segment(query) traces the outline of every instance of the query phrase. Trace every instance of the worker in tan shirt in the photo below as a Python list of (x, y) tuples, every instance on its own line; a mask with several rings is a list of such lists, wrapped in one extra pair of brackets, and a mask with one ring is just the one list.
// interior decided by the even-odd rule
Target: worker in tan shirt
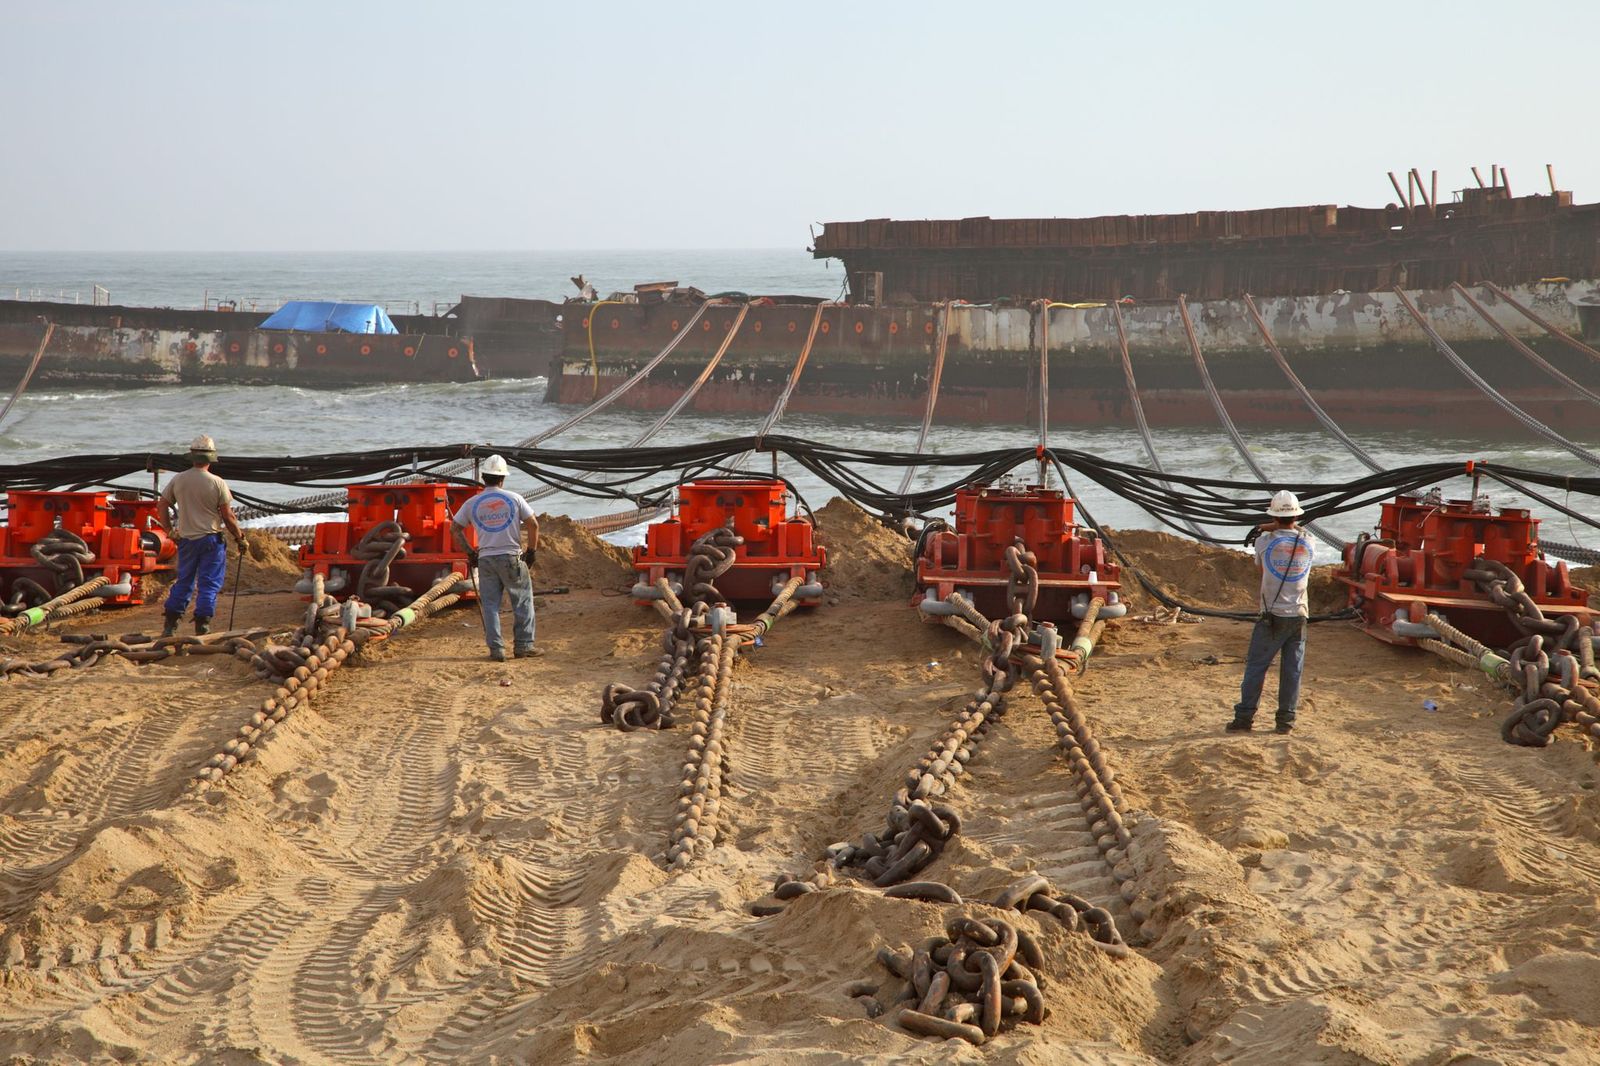
[(165, 603), (164, 637), (174, 635), (192, 595), (196, 597), (193, 619), (196, 634), (207, 634), (215, 611), (217, 597), (224, 584), (226, 571), (226, 547), (223, 535), (224, 529), (233, 536), (242, 555), (244, 533), (232, 511), (232, 494), (226, 482), (208, 469), (217, 457), (215, 441), (204, 434), (192, 442), (189, 453), (192, 468), (173, 476), (161, 494), (158, 520), (169, 536), (178, 542), (178, 572)]

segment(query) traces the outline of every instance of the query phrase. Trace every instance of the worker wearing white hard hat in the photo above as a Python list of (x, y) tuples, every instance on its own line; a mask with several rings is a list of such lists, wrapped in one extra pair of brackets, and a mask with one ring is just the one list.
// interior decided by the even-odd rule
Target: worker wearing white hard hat
[(191, 468), (174, 476), (162, 491), (157, 521), (178, 544), (177, 576), (165, 601), (164, 637), (174, 635), (192, 596), (194, 600), (194, 625), (197, 635), (209, 632), (217, 597), (225, 582), (227, 557), (223, 531), (231, 533), (243, 554), (243, 532), (233, 512), (231, 490), (224, 480), (209, 470), (217, 458), (216, 442), (206, 434), (194, 438), (187, 453)]
[[(509, 597), (513, 611), (513, 641), (515, 657), (522, 658), (543, 654), (535, 645), (535, 619), (530, 568), (535, 561), (540, 529), (532, 508), (522, 496), (503, 488), (509, 469), (505, 459), (496, 453), (484, 460), (479, 471), (485, 489), (464, 503), (453, 517), (452, 532), (456, 545), (467, 555), (469, 565), (475, 569), (485, 637), (491, 661), (505, 661), (500, 614), (502, 599)], [(468, 543), (464, 532), (469, 525), (476, 533), (476, 549)], [(527, 531), (527, 547), (523, 547), (522, 534)]]
[(1275, 727), (1278, 734), (1293, 732), (1303, 671), (1309, 579), (1316, 542), (1295, 520), (1305, 513), (1294, 493), (1283, 489), (1272, 497), (1267, 510), (1272, 520), (1259, 525), (1245, 541), (1252, 544), (1261, 567), (1260, 612), (1250, 639), (1240, 697), (1226, 731), (1235, 733), (1250, 732), (1266, 678), (1274, 657), (1280, 660)]

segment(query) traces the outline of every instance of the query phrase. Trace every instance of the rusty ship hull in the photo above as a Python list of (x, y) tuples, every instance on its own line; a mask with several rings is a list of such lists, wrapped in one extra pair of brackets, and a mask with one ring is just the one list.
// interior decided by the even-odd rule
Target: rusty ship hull
[(488, 378), (544, 377), (560, 344), (561, 304), (546, 301), (465, 297), (447, 316), (393, 315), (399, 334), (305, 333), (258, 329), (268, 314), (259, 312), (104, 306), (0, 300), (0, 376), (18, 378), (31, 362), (50, 322), (54, 327), (33, 381), (44, 384), (116, 386), (179, 384), (244, 384), (336, 388), (392, 383), (465, 382)]
[[(934, 415), (937, 423), (1033, 425), (1038, 421), (1042, 308), (923, 304), (909, 307), (826, 305), (812, 349), (786, 410), (793, 413), (920, 419), (926, 407), (942, 316), (949, 336)], [(1350, 428), (1439, 430), (1483, 435), (1506, 429), (1507, 415), (1440, 356), (1391, 291), (1257, 299), (1256, 304), (1290, 365), (1330, 416)], [(1049, 307), (1048, 412), (1053, 426), (1132, 426), (1131, 402), (1112, 307)], [(1305, 428), (1313, 424), (1307, 406), (1269, 355), (1243, 300), (1189, 301), (1188, 308), (1206, 366), (1230, 415), (1246, 426)], [(625, 382), (670, 341), (693, 310), (669, 304), (600, 306), (589, 317), (573, 311), (546, 399), (558, 403), (586, 403)], [(755, 305), (687, 410), (755, 416), (766, 413), (782, 390), (809, 332), (815, 304)], [(1529, 413), (1556, 426), (1588, 425), (1592, 414), (1586, 400), (1562, 388), (1518, 354), (1451, 291), (1420, 290), (1409, 294), (1431, 327), (1488, 382)], [(1131, 365), (1146, 414), (1155, 425), (1216, 426), (1217, 416), (1189, 345), (1175, 300), (1121, 305)], [(666, 409), (697, 379), (733, 325), (737, 307), (712, 307), (670, 357), (616, 402), (620, 408)], [(1506, 293), (1570, 335), (1600, 340), (1600, 281), (1511, 286)], [(1551, 337), (1490, 291), (1474, 289), (1474, 295), (1503, 327), (1571, 376), (1600, 387), (1600, 367)]]

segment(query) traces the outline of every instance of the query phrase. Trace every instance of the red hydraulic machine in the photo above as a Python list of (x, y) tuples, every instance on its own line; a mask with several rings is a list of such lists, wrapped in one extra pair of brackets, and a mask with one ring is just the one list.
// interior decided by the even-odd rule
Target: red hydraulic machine
[[(299, 561), (306, 569), (296, 591), (311, 593), (313, 575), (323, 575), (325, 592), (341, 599), (357, 594), (363, 599), (407, 600), (425, 592), (448, 572), (468, 576), (467, 557), (457, 549), (450, 532), (451, 516), (478, 490), (474, 487), (437, 482), (347, 486), (347, 522), (319, 522), (311, 544), (300, 546)], [(475, 531), (467, 528), (468, 543), (475, 543)]]
[(1037, 557), (1039, 592), (1033, 618), (1062, 626), (1083, 615), (1091, 598), (1100, 597), (1104, 602), (1098, 617), (1115, 618), (1126, 614), (1126, 605), (1119, 602), (1120, 570), (1094, 531), (1080, 531), (1075, 521), (1074, 503), (1059, 490), (1002, 482), (994, 486), (975, 485), (956, 491), (954, 530), (939, 527), (924, 533), (915, 562), (918, 594), (913, 603), (926, 615), (936, 616), (954, 612), (947, 597), (959, 591), (981, 612), (992, 619), (1007, 613), (1006, 590), (1011, 577), (1004, 551), (1019, 538)]
[(1410, 645), (1433, 632), (1423, 621), (1429, 612), (1438, 613), (1463, 632), (1491, 647), (1505, 647), (1520, 636), (1502, 608), (1494, 604), (1465, 573), (1479, 557), (1501, 563), (1518, 575), (1532, 599), (1547, 616), (1578, 615), (1581, 625), (1593, 625), (1587, 590), (1571, 584), (1566, 562), (1546, 562), (1538, 548), (1538, 520), (1525, 509), (1503, 508), (1495, 512), (1484, 495), (1471, 500), (1444, 500), (1436, 488), (1426, 496), (1402, 495), (1382, 505), (1378, 537), (1363, 535), (1346, 547), (1341, 567), (1334, 576), (1349, 588), (1349, 603), (1361, 612), (1360, 626), (1373, 636), (1392, 643)]
[(792, 599), (798, 606), (811, 607), (821, 603), (820, 571), (825, 561), (825, 550), (814, 542), (814, 526), (808, 518), (787, 515), (788, 488), (782, 480), (754, 478), (701, 479), (679, 487), (674, 516), (649, 526), (645, 544), (634, 549), (634, 566), (639, 579), (632, 591), (636, 602), (644, 605), (661, 596), (655, 582), (665, 577), (675, 593), (680, 592), (688, 554), (697, 538), (728, 524), (745, 542), (737, 548), (734, 566), (715, 580), (716, 587), (731, 601), (768, 602), (795, 576), (804, 580)]
[(5, 524), (0, 529), (0, 597), (9, 605), (36, 605), (94, 577), (103, 575), (108, 582), (93, 594), (111, 605), (142, 604), (142, 578), (173, 569), (176, 547), (156, 522), (157, 499), (116, 498), (108, 491), (9, 491)]

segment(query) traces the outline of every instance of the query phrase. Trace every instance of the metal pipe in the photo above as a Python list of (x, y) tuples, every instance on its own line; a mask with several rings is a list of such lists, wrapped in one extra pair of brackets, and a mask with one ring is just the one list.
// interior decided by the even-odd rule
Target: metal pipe
[(1556, 183), (1553, 172), (1553, 165), (1547, 163), (1546, 167), (1550, 190), (1553, 196), (1557, 193)]
[(1388, 176), (1397, 195), (1399, 206), (1407, 206), (1407, 194), (1401, 190), (1400, 185), (1393, 171), (1389, 171)]
[(1428, 197), (1418, 168), (1411, 168), (1410, 174), (1414, 180), (1418, 195), (1423, 197), (1425, 207), (1433, 207), (1432, 202)]
[(1476, 182), (1478, 188), (1484, 188), (1484, 182), (1477, 167), (1473, 166), (1471, 169), (1472, 174)]

